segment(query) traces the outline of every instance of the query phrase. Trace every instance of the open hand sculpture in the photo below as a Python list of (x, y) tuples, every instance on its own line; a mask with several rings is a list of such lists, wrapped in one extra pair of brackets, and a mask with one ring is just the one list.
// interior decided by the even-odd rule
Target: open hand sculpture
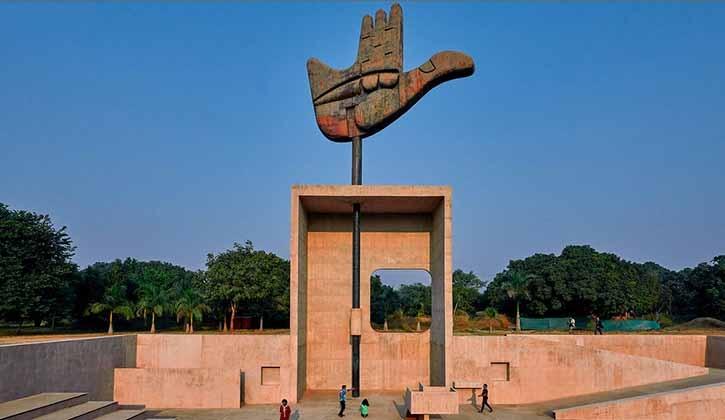
[(394, 4), (388, 17), (383, 9), (376, 12), (375, 21), (368, 14), (363, 18), (356, 63), (344, 70), (336, 70), (313, 58), (308, 60), (307, 67), (312, 97), (318, 126), (328, 139), (338, 142), (349, 142), (354, 137), (368, 137), (383, 129), (404, 113), (432, 88), (446, 81), (471, 75), (474, 71), (474, 61), (467, 55), (460, 52), (446, 51), (437, 53), (419, 67), (403, 73), (403, 18), (401, 5)]

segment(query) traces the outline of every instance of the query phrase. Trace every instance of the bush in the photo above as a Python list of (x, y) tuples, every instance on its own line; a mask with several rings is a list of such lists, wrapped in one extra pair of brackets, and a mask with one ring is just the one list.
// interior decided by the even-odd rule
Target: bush
[(649, 320), (653, 320), (659, 323), (661, 328), (671, 327), (674, 323), (670, 316), (666, 314), (648, 314), (644, 316), (643, 315), (642, 319)]

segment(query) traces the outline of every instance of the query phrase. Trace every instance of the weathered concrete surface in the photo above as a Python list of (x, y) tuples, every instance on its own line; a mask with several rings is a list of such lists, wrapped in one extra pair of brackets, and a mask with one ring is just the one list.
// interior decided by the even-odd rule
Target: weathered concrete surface
[(115, 369), (115, 386), (114, 399), (121, 405), (144, 405), (149, 408), (241, 408), (241, 373), (238, 369), (230, 368), (146, 368), (142, 369), (134, 368), (126, 369)]
[[(452, 314), (451, 189), (446, 187), (412, 186), (352, 186), (309, 185), (293, 187), (291, 201), (291, 312), (292, 358), (298, 366), (294, 373), (299, 395), (305, 390), (334, 390), (351, 380), (350, 318), (351, 314), (351, 203), (358, 202), (362, 206), (361, 228), (361, 388), (368, 390), (402, 390), (420, 383), (450, 385), (449, 371), (452, 335)], [(374, 271), (385, 268), (425, 269), (431, 273), (433, 292), (433, 320), (430, 330), (420, 333), (403, 334), (374, 331), (370, 323), (370, 276)]]
[(707, 349), (705, 359), (705, 366), (720, 369), (725, 369), (725, 337), (719, 336), (707, 336)]
[(64, 408), (82, 404), (88, 401), (88, 395), (85, 393), (42, 393), (1, 403), (0, 404), (0, 419), (6, 419), (21, 420), (35, 418)]
[(458, 397), (455, 390), (445, 387), (425, 387), (421, 386), (419, 390), (413, 390), (407, 389), (404, 397), (406, 412), (417, 416), (426, 415), (459, 414), (459, 409)]
[[(290, 335), (212, 335), (198, 334), (190, 335), (168, 334), (143, 334), (138, 336), (138, 342), (136, 367), (150, 370), (146, 376), (159, 375), (159, 381), (167, 377), (163, 370), (153, 370), (160, 368), (187, 369), (225, 369), (243, 372), (243, 402), (249, 404), (273, 403), (294, 394), (291, 378), (292, 367), (289, 360)], [(280, 367), (280, 380), (278, 384), (266, 385), (262, 384), (261, 371), (262, 367)], [(168, 405), (164, 407), (170, 408), (175, 406)], [(184, 405), (189, 408), (193, 406)]]
[[(453, 381), (484, 382), (489, 383), (490, 399), (493, 404), (526, 404), (647, 384), (708, 374), (706, 368), (585, 347), (532, 338), (527, 336), (486, 337), (473, 336), (454, 336), (454, 354)], [(493, 379), (493, 374), (500, 375), (490, 363), (509, 363), (509, 380)], [(462, 403), (470, 404), (471, 394), (460, 393)]]
[(88, 392), (90, 399), (101, 400), (113, 399), (113, 369), (119, 367), (134, 367), (136, 358), (136, 335), (116, 336), (65, 340), (0, 346), (0, 401), (6, 401), (44, 392)]
[(655, 335), (651, 334), (637, 335), (543, 335), (529, 335), (533, 338), (554, 341), (564, 344), (581, 346), (637, 356), (645, 357), (704, 367), (706, 362), (707, 335)]
[(721, 383), (638, 397), (611, 401), (559, 410), (555, 411), (556, 420), (623, 420), (627, 419), (648, 420), (719, 420), (725, 418), (725, 383)]

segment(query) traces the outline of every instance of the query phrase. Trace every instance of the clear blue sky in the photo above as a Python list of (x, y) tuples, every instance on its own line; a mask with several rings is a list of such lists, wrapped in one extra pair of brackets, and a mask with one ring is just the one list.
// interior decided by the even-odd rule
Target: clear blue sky
[[(289, 244), (289, 187), (296, 183), (349, 183), (350, 148), (327, 141), (315, 126), (304, 62), (312, 55), (338, 68), (354, 61), (361, 17), (390, 3), (249, 4), (241, 2), (126, 4), (3, 2), (0, 6), (0, 200), (13, 207), (51, 214), (55, 224), (67, 226), (78, 249), (75, 261), (81, 265), (124, 257), (165, 260), (193, 268), (202, 268), (207, 252), (218, 252), (244, 240), (287, 257)], [(567, 244), (588, 244), (635, 261), (653, 260), (676, 270), (725, 252), (725, 3), (599, 3), (595, 4), (451, 3), (405, 2), (405, 69), (417, 66), (438, 50), (457, 49), (469, 53), (476, 61), (476, 75), (435, 88), (405, 116), (364, 144), (364, 182), (372, 184), (448, 184), (454, 188), (454, 265), (487, 278), (504, 268), (509, 260), (540, 252), (558, 252)]]

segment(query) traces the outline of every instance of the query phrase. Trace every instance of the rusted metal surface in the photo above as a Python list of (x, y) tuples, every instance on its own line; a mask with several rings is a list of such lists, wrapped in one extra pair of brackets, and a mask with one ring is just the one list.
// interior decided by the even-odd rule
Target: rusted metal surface
[(388, 16), (382, 9), (377, 11), (374, 19), (368, 15), (363, 17), (357, 59), (352, 66), (343, 70), (336, 70), (314, 58), (308, 60), (307, 67), (312, 97), (318, 126), (328, 139), (338, 142), (349, 142), (355, 137), (365, 138), (383, 129), (412, 107), (422, 96), (434, 87), (446, 81), (471, 75), (474, 71), (474, 63), (471, 57), (461, 52), (445, 51), (437, 53), (420, 66), (407, 72), (403, 72), (403, 15), (401, 6), (394, 3)]

